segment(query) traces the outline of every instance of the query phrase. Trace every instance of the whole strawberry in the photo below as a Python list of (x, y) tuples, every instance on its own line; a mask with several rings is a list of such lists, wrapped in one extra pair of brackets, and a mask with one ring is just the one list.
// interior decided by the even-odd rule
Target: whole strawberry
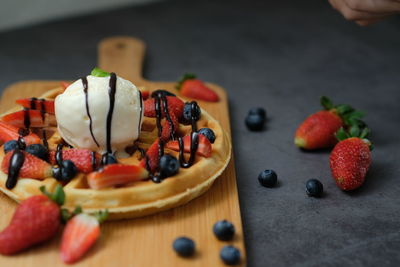
[(294, 142), (298, 147), (309, 150), (327, 148), (334, 146), (338, 142), (334, 134), (342, 127), (349, 127), (353, 125), (361, 126), (365, 126), (363, 122), (359, 119), (364, 115), (360, 112), (355, 110), (348, 105), (338, 105), (334, 106), (328, 98), (323, 96), (321, 99), (321, 104), (326, 110), (319, 111), (306, 118), (297, 129), (296, 132)]
[(355, 127), (350, 130), (350, 135), (345, 132), (342, 127), (337, 134), (339, 140), (341, 140), (334, 148), (330, 155), (330, 166), (333, 177), (339, 188), (346, 191), (353, 190), (359, 187), (364, 183), (365, 177), (371, 163), (371, 151), (372, 146), (369, 140), (364, 139), (368, 133), (368, 129), (366, 128), (361, 132)]
[(61, 223), (60, 218), (60, 206), (64, 202), (65, 196), (61, 186), (57, 186), (54, 194), (40, 195), (33, 196), (21, 202), (21, 203), (17, 208), (10, 223), (0, 234), (0, 253), (4, 255), (11, 255), (23, 250), (36, 244), (41, 243), (50, 239), (56, 234), (59, 229)]
[(197, 77), (193, 74), (185, 74), (178, 82), (177, 86), (176, 87), (180, 92), (183, 96), (191, 98), (205, 101), (210, 102), (215, 102), (219, 101), (219, 96), (211, 89), (204, 84), (201, 80), (195, 78)]

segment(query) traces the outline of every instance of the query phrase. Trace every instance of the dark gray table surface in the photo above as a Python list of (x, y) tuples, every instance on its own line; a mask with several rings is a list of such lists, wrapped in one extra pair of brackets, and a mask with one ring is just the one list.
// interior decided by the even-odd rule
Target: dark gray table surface
[[(197, 73), (199, 77), (225, 87), (229, 95), (238, 184), (249, 266), (400, 266), (400, 169), (399, 165), (400, 99), (400, 18), (393, 18), (368, 28), (362, 28), (346, 21), (324, 1), (190, 1), (178, 0), (122, 9), (0, 33), (0, 89), (15, 81), (33, 79), (74, 79), (88, 72), (96, 63), (96, 45), (102, 38), (113, 35), (129, 35), (142, 38), (148, 45), (144, 76), (152, 80), (174, 80), (183, 73), (189, 71)], [(309, 114), (319, 109), (320, 95), (329, 95), (335, 102), (348, 103), (367, 112), (366, 120), (373, 132), (371, 138), (374, 143), (373, 162), (364, 185), (353, 193), (345, 193), (337, 188), (330, 174), (327, 151), (311, 153), (300, 152), (293, 144), (293, 134), (298, 124)], [(267, 109), (269, 119), (265, 131), (257, 133), (247, 131), (243, 122), (248, 108), (261, 105)], [(279, 176), (279, 187), (272, 189), (262, 188), (257, 181), (258, 172), (267, 168), (275, 169)], [(322, 199), (308, 198), (305, 192), (305, 181), (310, 178), (318, 178), (323, 182), (326, 194)]]

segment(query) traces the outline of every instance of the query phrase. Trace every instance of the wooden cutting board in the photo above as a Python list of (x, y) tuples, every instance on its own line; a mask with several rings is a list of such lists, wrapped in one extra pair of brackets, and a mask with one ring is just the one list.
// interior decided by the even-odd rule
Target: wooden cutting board
[[(211, 188), (205, 194), (183, 206), (161, 213), (137, 219), (107, 222), (102, 227), (102, 237), (87, 255), (74, 266), (87, 266), (100, 267), (104, 266), (179, 267), (188, 267), (192, 266), (205, 267), (212, 267), (225, 266), (219, 257), (219, 251), (225, 245), (232, 244), (240, 249), (242, 256), (241, 266), (246, 266), (244, 243), (237, 188), (234, 162), (232, 158), (227, 168)], [(130, 80), (138, 86), (144, 86), (152, 90), (161, 88), (173, 90), (175, 83), (169, 82), (154, 82), (143, 79), (141, 71), (145, 52), (145, 44), (140, 40), (128, 37), (113, 37), (103, 40), (99, 45), (99, 67), (107, 71), (114, 71), (120, 76)], [(43, 244), (14, 256), (0, 256), (0, 266), (26, 267), (33, 266), (47, 267), (64, 266), (59, 257), (60, 234), (48, 243)], [(0, 113), (4, 112), (15, 106), (15, 100), (19, 98), (39, 96), (46, 91), (60, 86), (60, 81), (25, 81), (16, 83), (5, 89), (0, 104)], [(219, 94), (221, 101), (217, 103), (210, 103), (199, 101), (199, 105), (220, 121), (225, 130), (230, 134), (230, 129), (227, 96), (223, 89), (213, 84), (207, 84)], [(180, 236), (188, 236), (196, 242), (197, 253), (191, 258), (182, 258), (177, 256), (172, 248), (172, 243), (175, 238)], [(236, 235), (233, 241), (229, 242), (218, 241), (213, 234), (212, 229), (214, 222), (223, 219), (227, 219), (235, 225)], [(0, 230), (7, 226), (17, 204), (0, 192)], [(66, 79), (73, 79), (78, 77), (66, 77)], [(88, 66), (89, 73), (92, 66)]]

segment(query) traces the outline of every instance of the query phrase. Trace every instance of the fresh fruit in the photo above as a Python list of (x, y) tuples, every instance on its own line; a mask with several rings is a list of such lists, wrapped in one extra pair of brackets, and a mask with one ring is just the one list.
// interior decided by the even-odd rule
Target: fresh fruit
[(178, 237), (180, 238), (176, 238), (173, 243), (173, 248), (178, 255), (185, 257), (189, 257), (193, 255), (195, 251), (195, 244), (193, 240), (189, 238), (185, 237)]
[(354, 125), (365, 127), (365, 123), (360, 119), (363, 117), (363, 113), (355, 110), (348, 105), (333, 105), (331, 101), (326, 97), (321, 97), (321, 104), (325, 109), (311, 115), (304, 120), (297, 129), (296, 132), (294, 141), (297, 146), (301, 148), (311, 150), (316, 149), (329, 148), (333, 146), (337, 143), (337, 139), (335, 137), (335, 133), (342, 127), (350, 127)]
[(249, 110), (248, 115), (260, 115), (265, 121), (266, 117), (266, 112), (264, 108), (258, 107), (254, 107)]
[(178, 160), (174, 157), (170, 155), (163, 155), (160, 159), (159, 165), (160, 171), (160, 175), (162, 178), (166, 178), (174, 175), (178, 173), (180, 165)]
[(54, 104), (54, 100), (49, 100), (33, 98), (27, 98), (23, 99), (20, 99), (16, 100), (16, 103), (24, 107), (32, 110), (36, 110), (43, 111), (49, 114), (55, 114)]
[[(2, 142), (6, 142), (12, 140), (18, 140), (19, 136), (19, 128), (15, 126), (9, 124), (2, 121), (0, 121), (0, 139)], [(27, 146), (28, 145), (33, 144), (37, 144), (41, 142), (41, 139), (37, 135), (33, 133), (29, 133), (29, 134), (23, 137), (24, 140)]]
[[(196, 153), (197, 154), (206, 158), (211, 156), (212, 152), (212, 146), (210, 142), (204, 135), (198, 134), (198, 143), (199, 141), (198, 147)], [(184, 152), (188, 153), (190, 152), (191, 140), (191, 135), (187, 135), (182, 138), (184, 150)], [(165, 147), (175, 151), (179, 151), (179, 144), (177, 140), (173, 140), (166, 143)]]
[(240, 261), (241, 256), (240, 252), (236, 247), (229, 245), (227, 245), (222, 248), (220, 252), (220, 257), (225, 264), (230, 265), (235, 265), (239, 263)]
[[(74, 148), (70, 149), (66, 149), (62, 150), (62, 159), (65, 160), (69, 160), (73, 162), (79, 171), (84, 173), (86, 174), (91, 172), (94, 171), (93, 167), (97, 168), (99, 165), (101, 158), (100, 154), (96, 153), (94, 153), (91, 151), (87, 149), (77, 149)], [(49, 162), (54, 165), (57, 164), (56, 159), (56, 152), (52, 150), (49, 154)], [(93, 159), (93, 154), (95, 157), (95, 159)]]
[(201, 110), (199, 106), (197, 105), (193, 105), (194, 108), (192, 113), (192, 104), (191, 102), (187, 102), (184, 104), (183, 115), (183, 121), (185, 124), (189, 124), (193, 118), (194, 121), (198, 121), (200, 119), (201, 115)]
[(25, 150), (26, 152), (31, 154), (41, 159), (46, 161), (48, 158), (48, 149), (44, 146), (41, 144), (31, 144), (33, 145), (28, 145)]
[(68, 221), (66, 225), (62, 236), (60, 254), (61, 258), (63, 262), (68, 264), (73, 263), (77, 261), (82, 258), (85, 253), (90, 249), (100, 236), (100, 223), (105, 220), (108, 215), (108, 211), (99, 213), (98, 217), (93, 216), (83, 213), (78, 214)]
[[(24, 154), (24, 160), (18, 176), (24, 178), (43, 179), (52, 176), (53, 172), (52, 171), (52, 166), (48, 163), (24, 151), (19, 151)], [(4, 157), (2, 164), (2, 171), (8, 175), (9, 169), (10, 160), (13, 154), (13, 151), (9, 151)]]
[[(17, 207), (9, 225), (0, 233), (0, 253), (4, 255), (11, 255), (37, 244), (41, 243), (50, 239), (57, 233), (60, 226), (60, 209), (59, 205), (63, 205), (65, 196), (61, 186), (57, 186), (54, 194), (49, 194), (50, 198), (44, 195), (35, 195), (21, 202), (19, 206)], [(55, 199), (57, 203), (53, 201)]]
[(173, 126), (174, 132), (178, 130), (179, 126), (179, 123), (177, 118), (174, 113), (170, 113), (169, 115), (172, 123), (172, 125), (170, 123), (166, 118), (163, 123), (162, 126), (161, 140), (162, 140), (165, 142), (172, 139), (171, 132), (172, 134), (172, 128)]
[[(176, 97), (170, 96), (166, 96), (168, 112), (171, 113), (169, 114), (174, 113), (178, 119), (179, 118), (183, 115), (182, 114), (184, 105), (183, 101)], [(144, 101), (144, 116), (151, 117), (156, 117), (155, 102), (155, 98), (151, 98)], [(160, 101), (161, 105), (160, 105), (162, 116), (163, 117), (165, 116), (163, 104), (163, 101)]]
[(161, 89), (157, 90), (156, 90), (151, 93), (151, 97), (154, 98), (157, 96), (161, 95), (164, 96), (172, 96), (176, 97), (176, 95), (168, 91)]
[[(38, 110), (33, 110), (29, 109), (27, 110), (22, 110), (18, 111), (8, 114), (5, 115), (0, 119), (4, 122), (12, 125), (18, 127), (22, 128), (26, 126), (29, 127), (43, 127), (47, 126), (47, 121), (43, 119), (41, 112)], [(29, 118), (29, 125), (25, 125), (25, 116), (26, 114)]]
[[(371, 144), (369, 140), (365, 139), (367, 130), (365, 130), (358, 134), (354, 132), (352, 135), (348, 136), (342, 128), (337, 135), (340, 142), (335, 146), (330, 155), (330, 168), (334, 179), (339, 188), (346, 191), (355, 189), (359, 187), (364, 183), (365, 177), (371, 163), (371, 151), (370, 153)], [(353, 137), (358, 135), (360, 137)]]
[(276, 185), (277, 181), (277, 175), (275, 171), (267, 169), (261, 172), (258, 177), (258, 180), (261, 185), (265, 187), (272, 187)]
[(212, 129), (208, 128), (200, 128), (202, 129), (198, 130), (198, 133), (205, 136), (210, 142), (211, 143), (213, 144), (214, 143), (216, 138), (215, 134)]
[(74, 163), (70, 160), (63, 160), (60, 166), (53, 169), (53, 176), (59, 181), (64, 182), (68, 182), (73, 178), (75, 177), (78, 171), (78, 170)]
[(315, 179), (311, 179), (306, 182), (306, 192), (308, 196), (315, 197), (321, 197), (323, 193), (323, 185), (319, 180)]
[(160, 157), (159, 152), (159, 139), (156, 139), (146, 152), (146, 156), (142, 159), (139, 165), (144, 168), (149, 170), (152, 172), (156, 171), (159, 165), (159, 161)]
[(223, 220), (216, 222), (213, 227), (213, 231), (215, 235), (217, 238), (218, 239), (222, 241), (227, 241), (232, 240), (233, 237), (235, 233), (235, 229), (234, 225), (230, 222), (226, 220)]
[(252, 131), (261, 131), (263, 128), (265, 122), (265, 118), (261, 117), (263, 116), (259, 114), (250, 114), (246, 117), (245, 122), (245, 123), (248, 129)]
[(6, 153), (13, 150), (20, 147), (19, 146), (19, 145), (17, 141), (15, 140), (11, 140), (7, 142), (4, 145), (4, 152)]
[(118, 162), (115, 156), (111, 153), (106, 153), (102, 155), (101, 160), (101, 165), (105, 165), (114, 164), (118, 163)]
[(142, 100), (147, 100), (150, 96), (150, 91), (147, 89), (143, 88), (139, 88), (142, 98)]
[(148, 171), (144, 168), (140, 166), (133, 165), (115, 164), (105, 166), (98, 171), (88, 174), (87, 179), (90, 188), (96, 189), (100, 189), (120, 185), (122, 185), (133, 182), (148, 178)]
[(204, 84), (201, 80), (197, 79), (195, 75), (193, 74), (185, 74), (178, 82), (177, 86), (176, 87), (180, 92), (183, 96), (187, 97), (206, 101), (211, 102), (215, 102), (219, 101), (219, 96), (211, 89)]

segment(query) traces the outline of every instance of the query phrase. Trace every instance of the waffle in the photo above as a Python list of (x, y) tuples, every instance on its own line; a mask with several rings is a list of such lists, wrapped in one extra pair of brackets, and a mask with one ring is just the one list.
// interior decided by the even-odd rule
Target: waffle
[[(72, 210), (75, 206), (80, 206), (87, 212), (92, 212), (102, 209), (108, 209), (111, 219), (119, 219), (139, 217), (170, 209), (184, 204), (206, 192), (225, 169), (231, 157), (231, 143), (229, 137), (218, 122), (202, 108), (201, 118), (197, 122), (198, 128), (207, 127), (213, 130), (216, 136), (216, 140), (212, 145), (212, 156), (207, 158), (197, 155), (194, 164), (188, 168), (180, 168), (178, 174), (164, 180), (160, 183), (155, 183), (149, 180), (139, 181), (121, 186), (97, 190), (89, 188), (85, 174), (80, 173), (69, 182), (63, 185), (66, 196), (65, 208)], [(54, 178), (48, 178), (41, 180), (26, 178), (19, 178), (16, 186), (10, 190), (4, 186), (8, 175), (0, 171), (0, 190), (13, 199), (19, 202), (33, 195), (40, 194), (39, 187), (44, 185), (51, 192), (59, 182)], [(145, 117), (137, 144), (142, 148), (147, 149), (157, 137), (156, 119)], [(63, 141), (54, 127), (48, 141), (50, 150), (55, 150), (58, 143)], [(138, 164), (141, 158), (140, 152), (136, 151), (128, 158), (117, 159), (120, 163), (129, 164)], [(62, 92), (62, 89), (55, 89), (47, 92), (40, 98), (53, 99)], [(179, 125), (177, 132), (183, 135), (190, 134), (191, 126)], [(165, 153), (170, 154), (178, 158), (178, 152), (165, 148)], [(0, 147), (0, 163), (4, 156), (4, 148)]]

